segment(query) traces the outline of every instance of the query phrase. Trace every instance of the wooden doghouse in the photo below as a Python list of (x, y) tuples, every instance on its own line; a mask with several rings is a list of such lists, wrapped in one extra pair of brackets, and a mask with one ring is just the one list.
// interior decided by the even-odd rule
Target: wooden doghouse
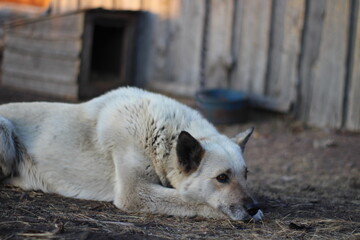
[(136, 11), (112, 11), (100, 9), (78, 11), (58, 16), (46, 17), (9, 24), (6, 31), (4, 52), (2, 85), (44, 93), (76, 100), (93, 97), (118, 86), (131, 85), (142, 86), (146, 81), (146, 71), (149, 59), (149, 45), (151, 29), (151, 16), (148, 12)]

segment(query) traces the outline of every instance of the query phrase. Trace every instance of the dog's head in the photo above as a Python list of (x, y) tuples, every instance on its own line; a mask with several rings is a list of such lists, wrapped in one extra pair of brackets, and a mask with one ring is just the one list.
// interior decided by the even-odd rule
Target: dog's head
[(250, 219), (261, 220), (263, 215), (256, 201), (252, 198), (247, 185), (247, 168), (242, 154), (246, 144), (253, 131), (253, 127), (237, 135), (233, 140), (221, 135), (215, 137), (200, 139), (196, 139), (187, 132), (181, 132), (178, 139), (176, 150), (179, 167), (186, 176), (179, 186), (179, 190), (181, 195), (185, 200), (208, 204), (212, 207), (218, 209), (230, 218), (234, 220), (245, 220)]

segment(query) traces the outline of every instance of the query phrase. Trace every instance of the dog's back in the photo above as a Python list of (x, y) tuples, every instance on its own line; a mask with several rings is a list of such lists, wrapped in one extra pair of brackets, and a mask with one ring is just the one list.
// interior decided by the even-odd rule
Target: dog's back
[(199, 133), (203, 134), (216, 130), (209, 124), (195, 111), (169, 98), (135, 88), (120, 88), (90, 101), (80, 104), (48, 103), (39, 102), (29, 103), (13, 103), (0, 106), (0, 134), (1, 138), (0, 149), (0, 162), (2, 177), (8, 177), (12, 184), (17, 185), (25, 189), (38, 189), (48, 192), (53, 192), (72, 197), (103, 200), (113, 200), (114, 174), (114, 166), (111, 154), (113, 148), (126, 147), (131, 142), (137, 142), (139, 151), (145, 151), (157, 160), (152, 164), (163, 185), (167, 184), (163, 167), (167, 164), (162, 162), (165, 155), (169, 154), (181, 130), (187, 128), (192, 124), (198, 124)]

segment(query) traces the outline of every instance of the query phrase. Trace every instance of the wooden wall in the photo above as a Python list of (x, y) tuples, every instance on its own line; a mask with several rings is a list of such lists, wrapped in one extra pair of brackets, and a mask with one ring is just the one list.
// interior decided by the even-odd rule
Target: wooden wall
[(342, 116), (344, 96), (346, 79), (349, 29), (350, 9), (350, 1), (323, 0), (321, 1), (309, 1), (308, 6), (308, 15), (305, 23), (304, 36), (303, 42), (304, 46), (300, 65), (300, 81), (301, 87), (299, 93), (299, 116), (304, 120), (314, 125), (339, 128), (342, 124)]
[(199, 88), (201, 79), (205, 80), (205, 87), (228, 87), (246, 91), (257, 96), (267, 97), (275, 103), (272, 108), (284, 112), (291, 112), (306, 122), (316, 126), (360, 130), (360, 37), (359, 0), (268, 0), (149, 0), (52, 0), (53, 14), (84, 8), (101, 7), (111, 9), (148, 10), (155, 14), (155, 23), (152, 44), (153, 51), (149, 85), (154, 88), (184, 94), (193, 95)]
[(82, 43), (81, 39), (83, 32), (83, 14), (79, 13), (58, 17), (53, 17), (52, 21), (32, 20), (26, 22), (21, 21), (14, 23), (11, 29), (7, 29), (4, 40), (5, 45), (4, 54), (2, 65), (2, 85), (7, 86), (22, 86), (19, 88), (35, 91), (41, 90), (47, 93), (68, 98), (73, 98), (77, 96), (78, 88), (77, 80), (80, 67), (80, 61), (79, 57), (82, 47)]

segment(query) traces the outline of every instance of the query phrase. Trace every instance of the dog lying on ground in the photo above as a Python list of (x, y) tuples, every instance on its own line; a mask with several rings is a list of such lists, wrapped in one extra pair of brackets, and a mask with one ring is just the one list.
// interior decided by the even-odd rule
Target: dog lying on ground
[(247, 169), (242, 155), (245, 145), (254, 129), (249, 129), (232, 139), (218, 133), (216, 129), (197, 112), (186, 106), (164, 96), (129, 87), (115, 90), (87, 102), (79, 104), (51, 103), (40, 102), (26, 103), (13, 103), (0, 106), (0, 180), (27, 190), (40, 190), (69, 197), (113, 202), (119, 208), (128, 212), (141, 212), (182, 216), (201, 216), (213, 218), (229, 218), (233, 220), (262, 220), (263, 214), (249, 192), (246, 181)]

